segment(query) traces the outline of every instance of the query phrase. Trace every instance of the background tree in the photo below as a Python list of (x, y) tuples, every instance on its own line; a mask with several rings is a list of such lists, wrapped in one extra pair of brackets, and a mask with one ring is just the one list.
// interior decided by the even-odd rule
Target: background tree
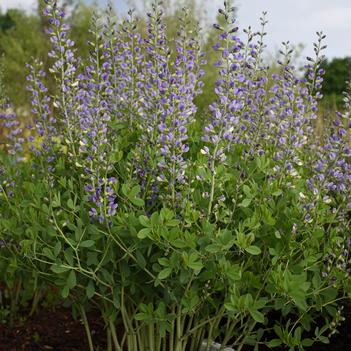
[(335, 58), (329, 61), (325, 60), (322, 65), (326, 72), (324, 78), (324, 82), (322, 92), (324, 95), (324, 102), (326, 106), (332, 108), (337, 109), (341, 109), (343, 104), (343, 92), (346, 91), (346, 84), (349, 79), (350, 81), (351, 57), (346, 57), (342, 58)]
[(15, 24), (11, 17), (10, 13), (17, 10), (10, 10), (12, 11), (8, 11), (6, 14), (2, 14), (0, 11), (0, 31), (5, 31), (9, 29), (15, 25)]

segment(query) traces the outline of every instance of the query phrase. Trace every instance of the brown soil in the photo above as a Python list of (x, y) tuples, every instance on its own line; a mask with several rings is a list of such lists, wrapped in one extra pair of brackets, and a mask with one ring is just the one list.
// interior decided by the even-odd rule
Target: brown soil
[[(54, 311), (43, 311), (27, 320), (23, 323), (19, 323), (12, 329), (5, 325), (0, 325), (0, 351), (45, 351), (49, 350), (60, 351), (86, 351), (89, 349), (87, 343), (83, 324), (81, 320), (73, 320), (70, 309), (59, 308)], [(347, 309), (345, 314), (346, 320), (340, 328), (340, 334), (335, 335), (331, 340), (330, 345), (316, 345), (306, 350), (311, 351), (351, 351), (351, 309)], [(88, 317), (94, 342), (96, 344), (97, 350), (102, 351), (106, 350), (106, 335), (103, 322), (97, 312), (90, 312)], [(284, 350), (273, 349), (276, 351), (282, 351)]]
[[(28, 319), (25, 323), (17, 324), (14, 328), (10, 329), (5, 325), (0, 325), (0, 351), (45, 351), (49, 350), (60, 351), (85, 351), (89, 350), (86, 340), (85, 330), (81, 320), (73, 320), (70, 309), (60, 308), (53, 311), (42, 311), (39, 314)], [(104, 325), (97, 313), (90, 313), (88, 315), (92, 336), (101, 351), (105, 350), (105, 334)]]

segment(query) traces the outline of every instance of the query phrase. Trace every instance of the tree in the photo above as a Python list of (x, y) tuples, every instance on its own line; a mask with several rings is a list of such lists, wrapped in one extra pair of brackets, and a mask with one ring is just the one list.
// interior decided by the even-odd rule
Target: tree
[(343, 93), (346, 89), (346, 83), (351, 77), (351, 57), (347, 57), (343, 58), (335, 58), (330, 61), (326, 60), (323, 62), (322, 67), (326, 72), (324, 78), (324, 82), (322, 92), (324, 95), (324, 100), (327, 105), (333, 105), (338, 109), (342, 108), (343, 104)]
[[(4, 32), (9, 29), (13, 27), (15, 24), (11, 17), (10, 13), (12, 12), (10, 12), (5, 13), (7, 14), (2, 14), (0, 11), (0, 32)], [(13, 11), (17, 11), (16, 10), (12, 10), (13, 13)]]

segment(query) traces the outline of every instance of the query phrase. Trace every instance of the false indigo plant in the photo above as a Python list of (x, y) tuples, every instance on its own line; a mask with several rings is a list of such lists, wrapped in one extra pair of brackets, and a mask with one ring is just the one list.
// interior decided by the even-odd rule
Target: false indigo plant
[(3, 84), (3, 75), (2, 68), (0, 65), (0, 131), (4, 139), (1, 143), (1, 148), (7, 149), (9, 153), (14, 155), (19, 154), (22, 150), (22, 145), (24, 141), (22, 137), (22, 131), (21, 124), (17, 117), (16, 113), (8, 100), (6, 96), (6, 90)]
[(14, 155), (22, 151), (23, 138), (21, 137), (22, 129), (20, 125), (20, 121), (18, 120), (17, 116), (12, 107), (10, 103), (5, 102), (0, 105), (0, 124), (2, 133), (6, 134), (6, 138), (7, 140), (3, 143), (5, 148), (12, 154)]
[[(240, 32), (229, 0), (219, 12), (222, 24), (214, 26), (218, 32), (218, 43), (213, 47), (220, 56), (216, 66), (218, 79), (214, 87), (215, 101), (209, 102), (209, 116), (197, 115), (196, 98), (201, 92), (204, 59), (197, 25), (193, 25), (186, 9), (182, 11), (177, 38), (167, 38), (162, 1), (156, 0), (147, 16), (146, 34), (132, 10), (120, 24), (109, 6), (106, 20), (97, 15), (93, 18), (90, 56), (86, 62), (78, 57), (62, 12), (55, 0), (47, 0), (48, 34), (53, 46), (50, 56), (53, 63), (49, 73), (56, 78), (57, 90), (53, 97), (49, 95), (45, 85), (46, 76), (39, 63), (31, 64), (28, 79), (35, 119), (29, 140), (30, 159), (26, 162), (9, 165), (2, 176), (0, 230), (2, 243), (18, 242), (18, 250), (11, 253), (0, 248), (1, 258), (19, 261), (25, 267), (31, 267), (42, 286), (53, 285), (60, 290), (62, 298), (80, 312), (86, 329), (90, 350), (95, 349), (86, 314), (91, 303), (98, 307), (106, 324), (108, 350), (165, 350), (175, 351), (209, 349), (214, 342), (240, 350), (244, 345), (278, 347), (285, 345), (300, 351), (316, 342), (327, 342), (343, 319), (342, 302), (350, 297), (350, 146), (349, 95), (345, 96), (345, 113), (337, 113), (333, 126), (323, 137), (315, 137), (314, 129), (324, 72), (320, 69), (325, 35), (318, 33), (314, 59), (308, 57), (304, 76), (292, 64), (292, 50), (288, 42), (283, 44), (276, 72), (272, 73), (264, 61), (266, 13), (260, 19), (261, 29), (256, 33), (251, 27)], [(18, 123), (12, 114), (6, 127), (11, 127), (10, 138), (21, 137)], [(325, 320), (324, 326), (316, 326), (316, 320)], [(175, 41), (174, 53), (170, 48), (170, 39)], [(21, 149), (16, 147), (16, 157), (23, 155)]]
[[(27, 88), (31, 93), (32, 99), (31, 98), (32, 112), (35, 117), (35, 130), (41, 139), (41, 143), (39, 147), (36, 148), (35, 152), (37, 155), (43, 153), (45, 154), (49, 163), (54, 156), (54, 150), (55, 140), (58, 136), (58, 132), (56, 126), (56, 120), (52, 113), (51, 106), (50, 108), (51, 100), (49, 95), (48, 97), (48, 90), (43, 81), (46, 75), (44, 71), (39, 68), (40, 64), (36, 62), (36, 67), (29, 65), (28, 66), (30, 73), (27, 77), (29, 84)], [(28, 139), (29, 142), (33, 143), (31, 148), (34, 152), (34, 137), (31, 135)], [(33, 125), (26, 126), (31, 130)]]

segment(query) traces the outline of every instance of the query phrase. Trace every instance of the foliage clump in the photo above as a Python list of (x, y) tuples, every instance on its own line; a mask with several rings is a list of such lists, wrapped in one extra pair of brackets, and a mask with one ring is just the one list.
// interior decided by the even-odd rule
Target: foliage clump
[[(80, 312), (85, 324), (91, 350), (93, 346), (85, 311), (94, 303), (106, 323), (109, 350), (198, 350), (205, 340), (209, 347), (215, 341), (239, 350), (245, 345), (277, 347), (284, 345), (301, 350), (315, 342), (326, 342), (341, 319), (341, 302), (350, 297), (350, 198), (351, 164), (349, 111), (337, 115), (331, 133), (319, 138), (313, 136), (324, 72), (321, 68), (324, 34), (318, 33), (314, 57), (307, 59), (305, 76), (301, 77), (291, 63), (292, 51), (289, 43), (284, 43), (278, 63), (280, 68), (272, 77), (262, 60), (266, 19), (262, 15), (260, 31), (244, 30), (245, 40), (236, 24), (235, 10), (227, 0), (220, 11), (221, 23), (213, 25), (219, 36), (216, 44), (218, 79), (215, 85), (215, 101), (208, 101), (210, 116), (196, 118), (196, 97), (201, 95), (204, 59), (197, 28), (187, 25), (188, 12), (184, 9), (176, 39), (167, 37), (162, 2), (155, 0), (148, 14), (146, 35), (139, 32), (138, 21), (132, 10), (122, 24), (116, 24), (109, 8), (106, 19), (94, 18), (89, 45), (90, 56), (85, 60), (78, 56), (63, 12), (54, 0), (46, 0), (45, 14), (49, 22), (48, 36), (51, 43), (49, 75), (55, 82), (55, 95), (48, 92), (46, 75), (39, 61), (29, 66), (28, 82), (35, 122), (31, 127), (38, 137), (28, 139), (31, 155), (27, 162), (16, 162), (21, 152), (8, 159), (2, 174), (0, 227), (1, 239), (1, 267), (10, 291), (19, 287), (11, 282), (20, 281), (37, 296), (53, 286), (59, 290), (64, 301)], [(170, 40), (175, 42), (175, 52), (171, 50)], [(115, 331), (123, 325), (124, 335)]]

